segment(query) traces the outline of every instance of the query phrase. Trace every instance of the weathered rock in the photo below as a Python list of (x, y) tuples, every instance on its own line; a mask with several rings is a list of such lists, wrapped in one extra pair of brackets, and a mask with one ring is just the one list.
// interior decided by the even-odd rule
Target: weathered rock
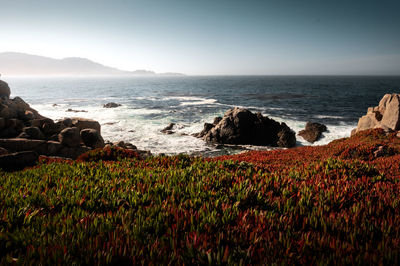
[(11, 92), (9, 87), (7, 83), (1, 80), (0, 81), (0, 98), (9, 99)]
[(28, 120), (26, 121), (32, 120), (36, 117), (35, 116), (33, 112), (29, 110), (26, 110), (24, 114), (23, 120)]
[(0, 155), (0, 166), (3, 170), (12, 171), (18, 170), (22, 169), (26, 167), (33, 166), (37, 163), (39, 157), (37, 153), (32, 151), (24, 151), (22, 152), (18, 152), (4, 155)]
[(17, 152), (22, 151), (26, 151), (41, 150), (41, 146), (45, 145), (47, 141), (41, 140), (26, 139), (18, 138), (10, 138), (6, 139), (0, 139), (0, 147), (4, 148), (10, 151), (14, 151)]
[(222, 117), (215, 117), (213, 123), (213, 125), (217, 125), (222, 119)]
[(126, 149), (138, 150), (136, 149), (138, 148), (134, 145), (130, 143), (126, 143), (125, 146)]
[(202, 131), (198, 133), (194, 133), (193, 136), (200, 138), (204, 137), (214, 126), (218, 124), (218, 123), (215, 124), (205, 123)]
[(18, 134), (18, 133), (14, 128), (8, 127), (10, 128), (6, 128), (0, 131), (0, 138), (13, 138), (17, 136)]
[(113, 143), (109, 142), (105, 143), (107, 144), (106, 147), (110, 147), (115, 146), (126, 149), (130, 149), (135, 150), (138, 148), (136, 146), (128, 142), (120, 141)]
[(0, 117), (7, 119), (11, 118), (15, 118), (16, 114), (17, 113), (13, 112), (12, 111), (6, 104), (2, 103), (0, 103)]
[(21, 133), (16, 137), (19, 138), (29, 139), (30, 137), (27, 133), (23, 132)]
[(73, 126), (78, 128), (79, 130), (80, 131), (84, 129), (93, 129), (97, 130), (101, 135), (101, 127), (98, 121), (96, 121), (91, 119), (81, 118), (72, 118), (72, 124)]
[(38, 127), (27, 127), (23, 128), (23, 133), (25, 133), (27, 134), (29, 139), (33, 139), (44, 140), (45, 138), (44, 134), (41, 131)]
[(165, 134), (173, 134), (174, 132), (172, 130), (175, 125), (175, 123), (171, 123), (160, 131)]
[(53, 120), (49, 119), (50, 120), (46, 120), (43, 122), (42, 129), (43, 133), (47, 136), (49, 136), (60, 133), (62, 130), (66, 128), (66, 127), (63, 122), (56, 122), (56, 124)]
[(321, 136), (322, 132), (325, 132), (327, 129), (328, 128), (324, 125), (320, 123), (307, 122), (307, 123), (304, 130), (302, 130), (297, 134), (302, 137), (307, 141), (311, 143), (313, 143), (318, 140)]
[(76, 147), (80, 146), (81, 139), (80, 138), (80, 132), (78, 128), (76, 127), (69, 127), (71, 128), (66, 128), (61, 131), (58, 136), (58, 139), (61, 144), (68, 147)]
[(106, 108), (115, 108), (120, 106), (122, 105), (114, 102), (109, 102), (111, 103), (104, 104), (103, 107)]
[(46, 155), (52, 156), (60, 154), (59, 153), (59, 152), (63, 147), (63, 146), (60, 142), (54, 141), (48, 141), (47, 144), (47, 150)]
[(115, 146), (123, 148), (125, 147), (125, 142), (123, 141), (117, 141), (119, 142), (115, 142), (114, 145)]
[(4, 118), (0, 117), (0, 130), (4, 129), (6, 126), (6, 120)]
[(67, 112), (76, 112), (74, 113), (81, 112), (89, 112), (85, 110), (75, 110), (70, 108), (65, 111)]
[(61, 122), (67, 127), (73, 127), (73, 122), (71, 118), (64, 118), (64, 119), (59, 122)]
[(0, 155), (3, 155), (8, 154), (8, 150), (7, 150), (4, 148), (0, 147)]
[(400, 128), (400, 95), (398, 94), (388, 94), (384, 96), (384, 97), (380, 102), (379, 106), (383, 109), (384, 108), (382, 119), (380, 122), (381, 125), (386, 126), (391, 129), (394, 130), (399, 130)]
[(296, 145), (296, 141), (295, 132), (290, 129), (285, 123), (281, 123), (284, 125), (282, 129), (278, 132), (278, 136), (279, 140), (278, 139), (277, 145), (280, 147), (293, 147)]
[(246, 109), (237, 107), (226, 112), (223, 118), (216, 121), (219, 122), (210, 129), (208, 129), (212, 126), (206, 125), (204, 130), (198, 134), (201, 136), (203, 131), (208, 131), (202, 138), (209, 142), (225, 144), (245, 144), (265, 146), (266, 145), (270, 146), (291, 147), (295, 146), (295, 134), (289, 133), (290, 131), (286, 124), (277, 122), (267, 117), (262, 116), (261, 113), (254, 114)]
[(9, 119), (7, 120), (6, 121), (6, 127), (9, 128), (14, 128), (17, 132), (21, 132), (24, 126), (24, 124), (21, 120), (15, 119)]
[(102, 137), (97, 130), (93, 129), (84, 129), (80, 131), (80, 135), (83, 142), (87, 147), (96, 148), (103, 148), (105, 145), (104, 141)]
[(375, 128), (386, 128), (395, 131), (400, 129), (400, 94), (386, 94), (380, 101), (378, 106), (368, 108), (367, 114), (363, 116), (359, 119), (358, 124), (356, 130), (351, 134), (354, 134), (360, 131)]

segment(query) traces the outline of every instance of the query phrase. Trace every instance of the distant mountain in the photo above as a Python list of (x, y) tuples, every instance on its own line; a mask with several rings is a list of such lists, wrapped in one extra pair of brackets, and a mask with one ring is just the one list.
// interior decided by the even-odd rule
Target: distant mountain
[[(7, 75), (129, 75), (144, 76), (160, 75), (154, 72), (146, 70), (126, 71), (102, 65), (85, 58), (71, 57), (70, 58), (58, 59), (21, 53), (9, 52), (0, 53), (0, 74)], [(178, 73), (171, 73), (168, 75), (183, 75)]]

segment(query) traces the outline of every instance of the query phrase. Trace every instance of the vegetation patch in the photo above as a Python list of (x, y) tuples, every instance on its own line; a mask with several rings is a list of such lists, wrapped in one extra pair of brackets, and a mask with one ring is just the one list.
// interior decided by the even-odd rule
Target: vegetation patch
[[(338, 140), (324, 146), (299, 148), (266, 152), (254, 152), (211, 159), (205, 159), (186, 156), (162, 156), (143, 159), (122, 150), (94, 151), (81, 157), (79, 161), (61, 161), (43, 160), (37, 167), (13, 173), (0, 172), (0, 263), (35, 264), (130, 264), (134, 263), (153, 264), (382, 264), (398, 264), (400, 251), (400, 229), (399, 140), (393, 135), (386, 136), (382, 131), (374, 130), (359, 133), (351, 138)], [(368, 151), (370, 147), (384, 146), (392, 152), (379, 157), (356, 153), (349, 157), (345, 151), (353, 145), (361, 151)]]

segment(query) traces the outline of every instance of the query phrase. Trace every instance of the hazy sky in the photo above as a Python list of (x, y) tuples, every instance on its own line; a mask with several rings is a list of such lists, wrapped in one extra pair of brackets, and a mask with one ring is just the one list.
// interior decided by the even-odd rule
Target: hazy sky
[(275, 0), (267, 1), (245, 0), (239, 1), (229, 0), (42, 0), (0, 0), (0, 51), (15, 51), (60, 58), (74, 56), (85, 57), (104, 64), (126, 70), (148, 69), (160, 72), (182, 72), (188, 74), (337, 74), (400, 74), (400, 1), (378, 0), (374, 1), (362, 0), (321, 0), (317, 1), (297, 0)]

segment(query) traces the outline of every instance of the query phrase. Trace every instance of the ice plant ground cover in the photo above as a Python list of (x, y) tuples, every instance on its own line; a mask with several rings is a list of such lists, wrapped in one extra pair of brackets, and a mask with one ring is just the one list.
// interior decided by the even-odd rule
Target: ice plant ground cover
[(64, 161), (44, 160), (36, 167), (13, 173), (0, 172), (0, 263), (35, 264), (130, 264), (134, 263), (153, 264), (270, 264), (274, 263), (341, 264), (397, 264), (400, 259), (400, 141), (394, 133), (388, 136), (381, 130), (369, 130), (350, 138), (337, 140), (325, 146), (297, 148), (264, 152), (253, 152), (210, 159), (197, 158), (186, 156), (156, 157), (140, 160), (135, 154), (119, 150), (94, 151), (77, 161)]

